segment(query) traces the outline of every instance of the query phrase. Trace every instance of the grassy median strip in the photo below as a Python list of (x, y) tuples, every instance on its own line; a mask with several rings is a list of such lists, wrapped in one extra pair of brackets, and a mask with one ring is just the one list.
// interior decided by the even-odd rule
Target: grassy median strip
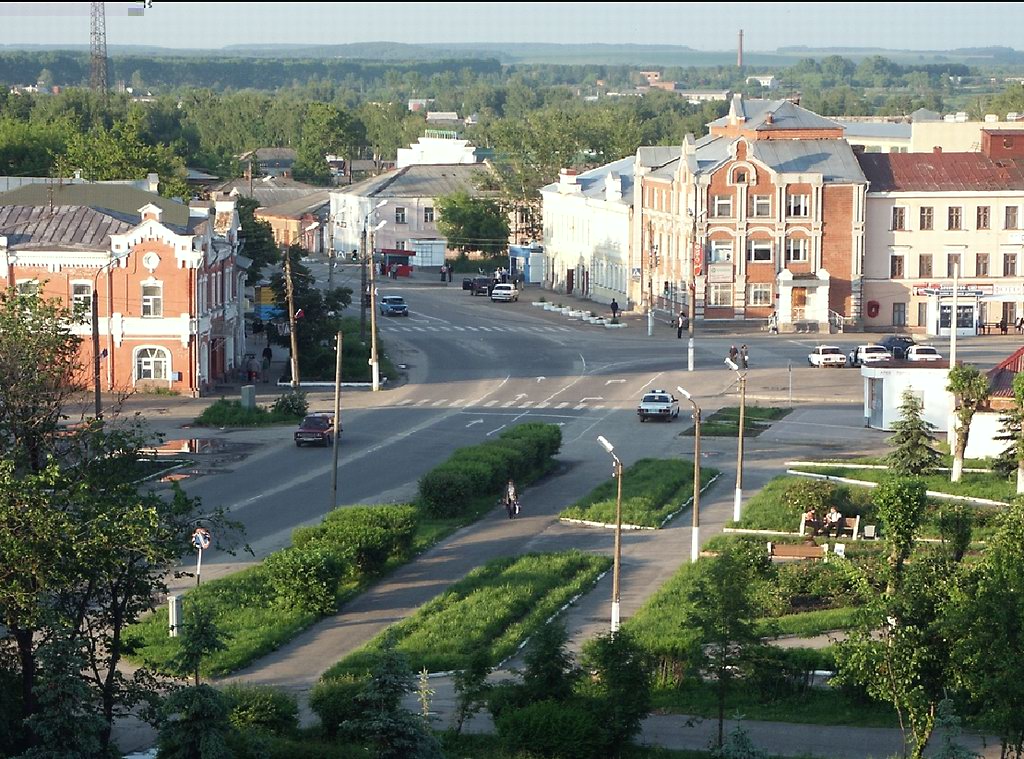
[(365, 646), (332, 667), (323, 676), (324, 680), (350, 675), (360, 676), (370, 671), (377, 653), (388, 636), (393, 637), (399, 650), (406, 654), (414, 670), (447, 671), (466, 667), (475, 652), (483, 650), (495, 665), (515, 652), (519, 644), (576, 596), (589, 590), (612, 562), (608, 557), (570, 551), (550, 554), (532, 554), (496, 559), (472, 571), (463, 579), (423, 606), (411, 617), (392, 626)]
[[(693, 496), (693, 463), (684, 460), (672, 459), (642, 459), (625, 469), (623, 474), (622, 521), (626, 524), (655, 528), (661, 527), (668, 516), (682, 508)], [(617, 482), (611, 477), (581, 499), (561, 512), (560, 517), (608, 524), (615, 524)], [(717, 469), (701, 468), (701, 482), (703, 488), (719, 473)]]
[[(722, 407), (701, 421), (701, 437), (737, 437), (739, 426), (739, 406)], [(768, 428), (771, 422), (782, 418), (792, 412), (792, 408), (768, 407), (753, 405), (749, 405), (745, 407), (744, 422), (745, 437), (756, 437)], [(692, 426), (680, 434), (690, 436), (694, 435), (694, 427)]]
[[(993, 472), (963, 472), (960, 482), (951, 482), (949, 472), (938, 472), (922, 476), (926, 489), (942, 493), (993, 500), (1008, 503), (1016, 496), (1014, 484), (1008, 479)], [(824, 465), (803, 465), (793, 468), (799, 471), (878, 483), (890, 476), (888, 469), (852, 469), (847, 467)]]

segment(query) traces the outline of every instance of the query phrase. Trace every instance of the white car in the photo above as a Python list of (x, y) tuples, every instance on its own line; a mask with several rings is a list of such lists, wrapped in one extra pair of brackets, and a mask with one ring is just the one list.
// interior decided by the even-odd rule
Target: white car
[(812, 350), (808, 357), (808, 361), (811, 366), (822, 368), (831, 366), (840, 368), (845, 367), (848, 358), (838, 346), (820, 345)]
[(914, 345), (907, 349), (906, 356), (906, 361), (921, 362), (942, 361), (942, 356), (934, 347), (926, 345)]
[(490, 292), (490, 299), (494, 302), (498, 301), (511, 302), (518, 301), (519, 293), (514, 284), (502, 283), (494, 285)]
[(891, 353), (881, 345), (873, 344), (859, 345), (849, 353), (849, 361), (850, 365), (855, 367), (865, 364), (873, 364), (883, 362), (891, 361), (892, 357)]
[(637, 411), (640, 422), (644, 422), (648, 419), (663, 419), (671, 421), (679, 416), (679, 405), (677, 399), (664, 390), (651, 390), (643, 395)]

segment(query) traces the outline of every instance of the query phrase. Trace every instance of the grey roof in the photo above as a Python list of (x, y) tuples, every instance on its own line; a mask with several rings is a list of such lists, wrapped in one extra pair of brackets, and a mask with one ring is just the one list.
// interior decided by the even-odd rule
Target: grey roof
[[(633, 184), (634, 180), (633, 174), (635, 161), (633, 155), (620, 160), (583, 172), (576, 177), (583, 196), (600, 199), (605, 197), (605, 180), (611, 174), (617, 175), (621, 181), (622, 203), (632, 205)], [(558, 192), (559, 182), (554, 182), (541, 188), (541, 192)]]
[(926, 122), (941, 121), (943, 116), (939, 113), (925, 108), (920, 108), (910, 113), (911, 121), (914, 122)]
[(162, 209), (161, 221), (170, 227), (186, 228), (189, 224), (189, 207), (183, 203), (125, 185), (97, 184), (80, 184), (59, 186), (36, 184), (26, 186), (0, 194), (0, 205), (11, 205), (47, 207), (51, 205), (58, 206), (83, 206), (95, 209), (107, 209), (126, 218), (134, 219), (134, 225), (140, 222), (139, 209), (148, 204), (155, 204)]
[(324, 189), (317, 192), (301, 196), (273, 206), (260, 207), (260, 213), (281, 216), (301, 216), (308, 213), (312, 213), (330, 203), (330, 190)]
[[(783, 99), (775, 100), (743, 99), (735, 95), (730, 106), (730, 114), (711, 123), (710, 126), (720, 127), (729, 125), (733, 109), (739, 109), (739, 114), (745, 117), (744, 127), (758, 131), (797, 129), (839, 129), (839, 124)], [(770, 113), (772, 117), (772, 123), (767, 123), (767, 118)]]
[(910, 139), (911, 135), (911, 123), (845, 121), (837, 118), (837, 123), (843, 127), (847, 139), (859, 137), (871, 138)]
[(26, 250), (35, 249), (81, 251), (110, 251), (110, 235), (126, 233), (138, 224), (138, 220), (131, 221), (113, 212), (80, 206), (56, 206), (51, 210), (48, 206), (0, 205), (0, 235), (7, 237), (8, 247), (13, 250)]
[(682, 150), (680, 146), (644, 146), (638, 148), (637, 154), (641, 167), (650, 168), (659, 168), (671, 162), (679, 159)]
[(342, 191), (344, 195), (385, 198), (433, 198), (451, 194), (460, 191), (466, 191), (471, 197), (491, 194), (476, 187), (481, 174), (486, 174), (489, 170), (486, 164), (466, 164), (464, 165), (413, 165), (390, 171), (352, 185)]
[(296, 181), (286, 177), (255, 178), (252, 184), (253, 188), (250, 193), (248, 180), (243, 178), (232, 180), (218, 187), (216, 191), (228, 193), (236, 192), (241, 196), (255, 198), (261, 207), (270, 207), (304, 198), (324, 190), (323, 188)]
[(844, 139), (834, 140), (758, 140), (751, 143), (754, 157), (766, 164), (776, 171), (790, 173), (813, 173), (822, 174), (825, 182), (866, 182), (865, 177), (854, 152)]

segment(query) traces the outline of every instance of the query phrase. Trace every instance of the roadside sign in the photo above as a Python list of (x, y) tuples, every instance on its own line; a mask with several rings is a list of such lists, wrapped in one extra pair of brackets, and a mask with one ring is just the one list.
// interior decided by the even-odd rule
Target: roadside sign
[(212, 541), (210, 532), (204, 528), (197, 528), (192, 536), (191, 541), (195, 549), (201, 551), (209, 548)]
[(632, 267), (632, 277), (633, 281), (641, 281), (641, 267)]

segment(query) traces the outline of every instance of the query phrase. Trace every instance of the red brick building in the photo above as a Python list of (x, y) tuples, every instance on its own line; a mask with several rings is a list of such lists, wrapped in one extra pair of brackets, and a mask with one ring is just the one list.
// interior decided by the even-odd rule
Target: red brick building
[(641, 148), (637, 154), (632, 262), (636, 291), (633, 298), (643, 306), (673, 313), (688, 307), (688, 292), (693, 288), (698, 319), (765, 319), (776, 309), (781, 329), (828, 328), (830, 321), (859, 319), (866, 179), (839, 125), (785, 100), (744, 100), (736, 94), (727, 116), (709, 124), (709, 135), (697, 140), (688, 134), (680, 152)]
[(233, 200), (187, 205), (125, 186), (79, 185), (57, 188), (35, 185), (0, 195), (0, 285), (79, 305), (84, 319), (73, 328), (82, 341), (83, 384), (91, 383), (93, 359), (90, 313), (93, 290), (98, 294), (102, 389), (122, 392), (160, 388), (198, 396), (240, 366), (245, 348), (242, 310), (245, 260), (238, 252), (238, 218)]

